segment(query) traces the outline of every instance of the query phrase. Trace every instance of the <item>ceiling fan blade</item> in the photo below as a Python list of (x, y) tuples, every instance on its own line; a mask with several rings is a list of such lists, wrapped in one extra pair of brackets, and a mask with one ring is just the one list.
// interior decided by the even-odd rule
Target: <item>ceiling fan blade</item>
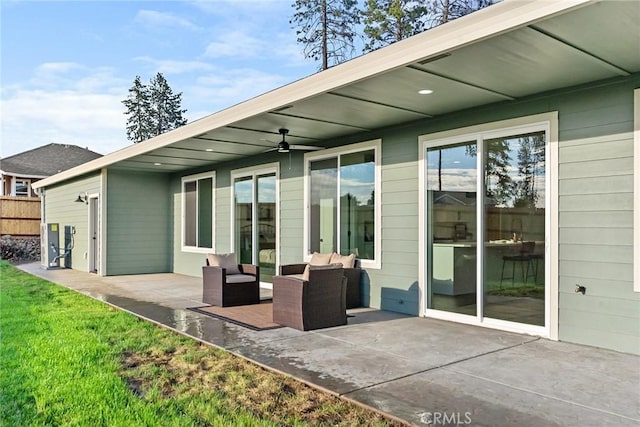
[(302, 145), (289, 145), (289, 148), (292, 150), (311, 151), (315, 151), (325, 149), (325, 147), (314, 146)]

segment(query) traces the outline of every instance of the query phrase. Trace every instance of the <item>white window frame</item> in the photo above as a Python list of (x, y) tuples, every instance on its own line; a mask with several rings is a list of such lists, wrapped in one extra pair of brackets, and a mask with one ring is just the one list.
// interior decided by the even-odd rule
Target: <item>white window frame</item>
[[(14, 178), (12, 184), (12, 194), (13, 196), (24, 197), (31, 197), (32, 192), (31, 187), (31, 179), (23, 178)], [(20, 183), (26, 184), (27, 188), (26, 193), (22, 193), (18, 194), (17, 191), (17, 184)]]
[[(558, 193), (558, 112), (546, 113), (467, 127), (458, 129), (419, 136), (419, 274), (420, 312), (425, 316), (497, 329), (546, 337), (554, 340), (558, 340), (558, 300), (559, 296), (558, 263), (558, 220), (559, 214), (557, 197)], [(546, 146), (546, 185), (545, 204), (546, 214), (545, 223), (546, 233), (545, 250), (548, 262), (545, 262), (545, 300), (545, 327), (482, 317), (482, 295), (478, 293), (478, 312), (476, 316), (465, 315), (428, 308), (427, 303), (428, 294), (427, 281), (429, 274), (427, 270), (427, 213), (425, 196), (426, 184), (426, 163), (425, 152), (428, 147), (444, 146), (455, 141), (484, 140), (500, 136), (508, 136), (511, 132), (520, 133), (534, 130), (545, 130), (548, 140)], [(477, 217), (477, 230), (483, 230), (482, 214)], [(478, 257), (478, 276), (482, 275), (482, 258)], [(478, 174), (483, 170), (482, 159), (478, 156)]]
[[(258, 176), (275, 173), (276, 183), (276, 197), (275, 201), (276, 205), (275, 212), (276, 232), (276, 272), (279, 271), (281, 253), (280, 246), (280, 164), (276, 162), (267, 164), (232, 170), (230, 174), (230, 185), (231, 189), (230, 193), (230, 242), (229, 246), (231, 252), (236, 252), (235, 243), (235, 188), (234, 184), (236, 179), (241, 178), (251, 177), (254, 183)], [(254, 187), (252, 206), (252, 218), (258, 218), (257, 194)], [(252, 234), (252, 248), (257, 247), (256, 237), (256, 233)], [(261, 287), (272, 289), (272, 283), (261, 282)]]
[[(311, 259), (310, 240), (310, 229), (309, 225), (310, 217), (310, 162), (331, 158), (338, 158), (338, 187), (337, 191), (338, 195), (340, 190), (339, 181), (340, 177), (339, 173), (340, 167), (339, 158), (343, 155), (364, 151), (374, 150), (375, 162), (375, 176), (374, 189), (375, 193), (374, 206), (375, 229), (374, 234), (374, 260), (359, 259), (362, 268), (380, 269), (382, 264), (381, 260), (382, 256), (382, 215), (381, 200), (382, 196), (381, 185), (381, 173), (382, 139), (376, 139), (320, 151), (305, 153), (304, 158), (304, 208), (303, 249), (303, 259), (307, 262)], [(340, 233), (338, 229), (337, 236), (337, 247), (340, 247)], [(337, 223), (340, 224), (340, 212), (338, 209), (338, 219)]]
[(634, 263), (633, 268), (634, 272), (633, 277), (633, 290), (640, 293), (640, 89), (634, 89), (634, 132), (633, 139), (634, 151), (633, 155), (634, 173), (634, 188), (633, 192), (634, 204), (634, 221), (633, 226), (634, 234), (633, 257)]
[[(181, 249), (183, 252), (202, 253), (208, 253), (214, 251), (216, 246), (215, 236), (216, 237), (215, 227), (216, 221), (216, 171), (209, 171), (203, 173), (181, 177), (181, 186), (180, 190), (181, 198)], [(191, 246), (185, 245), (186, 229), (186, 219), (185, 215), (186, 211), (185, 183), (197, 181), (212, 178), (212, 237), (211, 241), (212, 243), (210, 248)], [(198, 211), (196, 208), (196, 216)]]

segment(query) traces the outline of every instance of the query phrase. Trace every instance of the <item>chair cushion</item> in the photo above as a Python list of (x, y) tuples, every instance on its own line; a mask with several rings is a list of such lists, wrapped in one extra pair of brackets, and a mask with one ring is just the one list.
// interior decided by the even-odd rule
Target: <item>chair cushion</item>
[(235, 253), (229, 253), (227, 254), (207, 254), (207, 258), (210, 266), (214, 266), (224, 268), (226, 269), (226, 274), (228, 275), (241, 273), (238, 267), (237, 258)]
[(230, 275), (226, 275), (226, 282), (229, 284), (238, 283), (242, 283), (255, 282), (256, 280), (256, 276), (249, 275), (245, 274), (234, 274)]
[(315, 265), (307, 264), (301, 278), (302, 278), (302, 280), (308, 281), (309, 279), (309, 274), (310, 270), (321, 270), (339, 268), (343, 268), (342, 264), (338, 263), (334, 264), (320, 265)]
[(332, 254), (331, 253), (325, 254), (314, 252), (309, 263), (309, 264), (314, 265), (328, 265), (330, 262)]
[(330, 264), (334, 264), (338, 263), (342, 265), (344, 269), (345, 268), (353, 268), (355, 263), (355, 254), (352, 254), (344, 256), (337, 253), (333, 253), (331, 256), (330, 260)]

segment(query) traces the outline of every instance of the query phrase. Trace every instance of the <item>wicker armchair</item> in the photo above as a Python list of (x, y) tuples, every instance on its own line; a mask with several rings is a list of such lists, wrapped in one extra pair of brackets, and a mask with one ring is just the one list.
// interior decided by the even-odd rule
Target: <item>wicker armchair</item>
[[(353, 268), (343, 268), (344, 275), (347, 279), (346, 290), (346, 307), (347, 309), (359, 307), (362, 305), (361, 300), (361, 271), (359, 260), (356, 259), (355, 264)], [(307, 265), (306, 263), (302, 263), (298, 264), (289, 264), (280, 266), (280, 275), (284, 276), (293, 275), (298, 276), (302, 275)]]
[(310, 269), (309, 274), (309, 279), (305, 280), (296, 277), (278, 276), (273, 276), (273, 321), (281, 325), (304, 331), (343, 325), (347, 324), (346, 305), (346, 279), (341, 268), (326, 268), (322, 269)]
[(222, 307), (255, 304), (260, 304), (259, 278), (259, 266), (248, 264), (238, 264), (239, 274), (227, 274), (227, 268), (223, 267), (209, 265), (209, 259), (203, 267), (203, 301), (204, 303)]

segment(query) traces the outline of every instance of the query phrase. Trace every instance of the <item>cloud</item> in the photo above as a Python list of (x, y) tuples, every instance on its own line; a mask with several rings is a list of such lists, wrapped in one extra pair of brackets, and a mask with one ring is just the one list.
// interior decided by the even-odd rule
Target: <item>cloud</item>
[(196, 78), (196, 84), (185, 90), (184, 98), (193, 96), (194, 99), (200, 99), (208, 105), (209, 112), (217, 111), (271, 90), (285, 83), (287, 78), (279, 74), (274, 74), (248, 68), (218, 69), (212, 73)]
[(174, 14), (142, 9), (144, 10), (139, 10), (134, 19), (134, 23), (143, 27), (158, 30), (162, 27), (163, 29), (170, 28), (186, 29), (192, 31), (199, 31), (200, 28), (187, 19), (174, 15)]
[(206, 48), (203, 56), (207, 58), (234, 57), (251, 58), (260, 57), (266, 54), (270, 51), (269, 47), (270, 41), (253, 37), (239, 31), (233, 31), (224, 34), (215, 41), (211, 42)]
[[(73, 144), (89, 148), (94, 151), (105, 154), (128, 145), (125, 133), (126, 118), (121, 100), (125, 98), (128, 88), (124, 81), (113, 76), (113, 70), (103, 67), (92, 69), (78, 65), (67, 66), (63, 63), (48, 63), (39, 65), (34, 71), (34, 77), (24, 83), (2, 88), (2, 116), (0, 120), (3, 145), (2, 144), (3, 157), (53, 142)], [(42, 76), (47, 76), (47, 82), (41, 80)], [(48, 76), (46, 70), (54, 71)]]
[(50, 92), (27, 90), (14, 93), (12, 97), (3, 101), (2, 135), (3, 143), (3, 155), (6, 156), (8, 151), (15, 153), (53, 142), (79, 145), (104, 154), (115, 150), (128, 144), (124, 132), (126, 119), (118, 96), (110, 95), (72, 92), (73, 91)]

